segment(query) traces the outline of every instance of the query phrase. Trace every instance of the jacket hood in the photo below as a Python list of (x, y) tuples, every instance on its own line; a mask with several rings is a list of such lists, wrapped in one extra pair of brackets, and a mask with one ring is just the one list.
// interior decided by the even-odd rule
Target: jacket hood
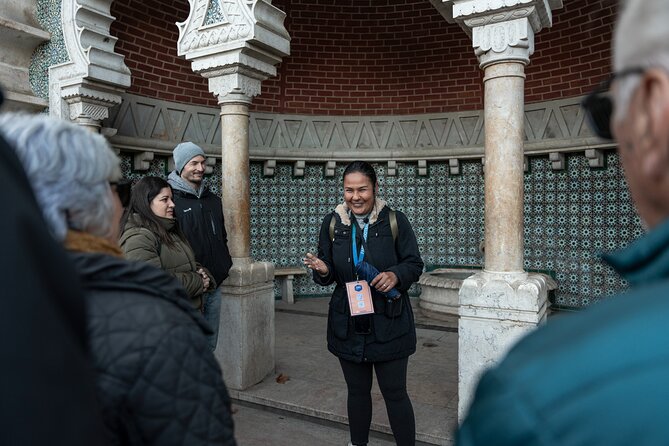
[[(373, 224), (377, 221), (380, 214), (383, 209), (386, 205), (385, 201), (379, 198), (376, 198), (374, 206), (369, 216), (369, 223)], [(341, 222), (345, 225), (350, 226), (351, 224), (350, 215), (349, 217), (350, 211), (345, 201), (335, 208), (335, 212), (340, 216)]]
[(178, 174), (177, 174), (176, 170), (171, 172), (168, 176), (168, 183), (174, 190), (193, 195), (200, 198), (206, 190), (205, 182), (203, 180), (198, 190), (196, 190)]
[(602, 259), (610, 265), (632, 285), (646, 284), (669, 277), (669, 219), (668, 219), (634, 242), (625, 249), (609, 254), (601, 254)]
[(162, 299), (170, 302), (188, 314), (198, 326), (208, 334), (212, 333), (211, 329), (197, 310), (191, 306), (189, 299), (178, 280), (162, 270), (141, 262), (133, 262), (123, 259), (103, 254), (70, 252), (70, 256), (81, 279), (82, 286), (85, 291), (125, 291), (138, 293), (158, 299)]

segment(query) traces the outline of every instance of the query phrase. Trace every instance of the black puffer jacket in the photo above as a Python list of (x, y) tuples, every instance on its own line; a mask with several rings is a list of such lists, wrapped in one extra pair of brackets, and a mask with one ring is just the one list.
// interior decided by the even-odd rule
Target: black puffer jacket
[[(366, 251), (364, 260), (373, 265), (380, 271), (393, 271), (400, 282), (395, 286), (402, 294), (392, 317), (386, 316), (386, 299), (373, 289), (374, 315), (351, 317), (344, 283), (356, 280), (352, 258), (351, 222), (344, 205), (339, 205), (336, 210), (325, 217), (320, 230), (318, 257), (328, 265), (328, 276), (322, 277), (314, 271), (313, 276), (316, 283), (323, 285), (336, 284), (329, 307), (327, 338), (329, 350), (338, 357), (355, 362), (379, 362), (402, 358), (414, 354), (416, 347), (416, 336), (413, 314), (407, 291), (413, 283), (417, 281), (423, 269), (423, 265), (414, 233), (406, 216), (402, 212), (396, 211), (398, 227), (397, 239), (394, 243), (388, 215), (389, 209), (382, 200), (377, 199), (376, 209), (382, 209), (379, 213), (373, 212), (370, 218)], [(330, 221), (335, 215), (334, 242), (330, 237)], [(370, 334), (361, 334), (361, 327), (370, 329)]]
[(184, 181), (173, 171), (168, 177), (168, 181), (173, 190), (173, 200), (175, 204), (175, 215), (180, 227), (194, 251), (196, 260), (211, 272), (216, 283), (220, 285), (228, 276), (232, 261), (227, 244), (227, 234), (225, 228), (221, 198), (211, 192), (203, 186), (198, 197), (192, 189), (187, 188)]
[(81, 275), (88, 306), (88, 326), (91, 354), (97, 374), (96, 384), (105, 422), (113, 445), (235, 445), (229, 398), (219, 365), (208, 347), (205, 335), (211, 331), (197, 311), (191, 307), (178, 281), (161, 270), (140, 262), (131, 262), (104, 254), (71, 253), (75, 266)]

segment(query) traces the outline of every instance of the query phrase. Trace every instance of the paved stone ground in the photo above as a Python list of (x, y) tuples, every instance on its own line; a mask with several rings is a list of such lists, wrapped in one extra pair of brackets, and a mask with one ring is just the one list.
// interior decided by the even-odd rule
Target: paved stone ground
[[(338, 360), (327, 351), (325, 338), (327, 305), (328, 299), (305, 299), (292, 305), (276, 301), (276, 371), (262, 382), (243, 392), (231, 391), (231, 396), (237, 400), (236, 409), (237, 437), (240, 445), (261, 445), (347, 444), (346, 388)], [(457, 336), (455, 320), (438, 321), (424, 317), (416, 310), (418, 343), (417, 352), (410, 358), (407, 384), (416, 415), (417, 439), (425, 444), (451, 445), (451, 432), (456, 425), (457, 413)], [(374, 406), (371, 432), (379, 434), (369, 445), (393, 444), (383, 400), (375, 383), (372, 396)], [(277, 382), (279, 374), (288, 380)]]

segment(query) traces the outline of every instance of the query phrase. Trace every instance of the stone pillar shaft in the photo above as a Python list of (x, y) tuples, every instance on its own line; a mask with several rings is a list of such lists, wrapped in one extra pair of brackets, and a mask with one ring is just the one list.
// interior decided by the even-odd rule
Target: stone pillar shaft
[(524, 89), (524, 64), (515, 62), (494, 63), (486, 67), (484, 80), (485, 96), (485, 270), (492, 272), (523, 272), (523, 169)]
[(250, 179), (249, 156), (249, 107), (246, 102), (221, 103), (222, 166), (222, 192), (223, 208), (228, 236), (228, 245), (233, 261), (247, 263), (250, 258)]

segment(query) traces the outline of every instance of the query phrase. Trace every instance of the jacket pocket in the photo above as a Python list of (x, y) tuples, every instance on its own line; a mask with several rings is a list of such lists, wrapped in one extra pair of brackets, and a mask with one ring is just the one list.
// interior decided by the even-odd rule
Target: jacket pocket
[(343, 296), (335, 292), (330, 301), (329, 306), (328, 323), (330, 327), (330, 331), (337, 339), (344, 340), (348, 339), (350, 317), (349, 315), (347, 299)]
[[(411, 330), (411, 314), (404, 306), (408, 304), (406, 296), (402, 296), (392, 303), (385, 302), (382, 311), (375, 312), (373, 317), (374, 329), (375, 340), (380, 343), (385, 343), (405, 335)], [(391, 314), (390, 318), (387, 314)]]

